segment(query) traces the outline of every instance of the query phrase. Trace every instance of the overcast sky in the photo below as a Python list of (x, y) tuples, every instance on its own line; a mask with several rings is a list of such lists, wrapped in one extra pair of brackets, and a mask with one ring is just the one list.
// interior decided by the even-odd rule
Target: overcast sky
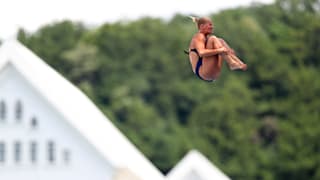
[(158, 17), (166, 19), (177, 13), (203, 15), (207, 15), (218, 11), (224, 9), (250, 5), (252, 2), (269, 3), (273, 3), (275, 0), (116, 0), (112, 1), (108, 0), (0, 0), (0, 40), (14, 38), (18, 28), (21, 27), (30, 32), (33, 32), (41, 26), (57, 21), (68, 19), (74, 21), (83, 22), (84, 24), (96, 26), (106, 22), (114, 22), (120, 20), (134, 20), (144, 16)]

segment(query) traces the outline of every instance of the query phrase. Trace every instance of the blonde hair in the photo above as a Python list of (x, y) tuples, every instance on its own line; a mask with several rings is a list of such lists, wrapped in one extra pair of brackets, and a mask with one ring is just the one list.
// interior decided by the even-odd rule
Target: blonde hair
[(210, 18), (206, 17), (201, 17), (189, 16), (192, 20), (197, 26), (198, 30), (200, 27), (200, 25), (207, 23), (209, 21), (211, 21)]

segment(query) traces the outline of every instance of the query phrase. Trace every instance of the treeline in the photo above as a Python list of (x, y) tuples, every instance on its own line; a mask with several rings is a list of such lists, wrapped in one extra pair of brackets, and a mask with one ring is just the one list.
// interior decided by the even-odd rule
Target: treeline
[(211, 15), (215, 25), (215, 34), (225, 39), (248, 65), (248, 72), (229, 71), (225, 65), (221, 78), (213, 83), (207, 83), (200, 80), (192, 73), (188, 58), (182, 51), (188, 47), (191, 36), (197, 31), (195, 26), (187, 16), (179, 14), (167, 21), (166, 20), (146, 17), (135, 21), (108, 23), (93, 29), (76, 22), (64, 21), (46, 25), (34, 33), (29, 33), (21, 29), (18, 34), (18, 39), (85, 92), (131, 141), (159, 168), (166, 174), (192, 147), (198, 149), (229, 176), (233, 179), (280, 179), (313, 180), (320, 179), (320, 82), (319, 78), (320, 54), (320, 0), (277, 0), (273, 5), (254, 4), (249, 7), (226, 10)]

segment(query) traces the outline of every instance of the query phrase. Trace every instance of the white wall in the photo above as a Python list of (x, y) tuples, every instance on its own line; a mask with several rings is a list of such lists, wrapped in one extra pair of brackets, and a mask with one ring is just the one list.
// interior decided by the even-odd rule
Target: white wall
[[(37, 90), (32, 87), (15, 69), (14, 67), (9, 64), (4, 69), (0, 70), (0, 102), (2, 99), (6, 103), (7, 115), (5, 122), (0, 122), (0, 142), (6, 143), (5, 156), (6, 159), (4, 163), (0, 163), (0, 180), (52, 180), (70, 180), (74, 179), (79, 180), (106, 180), (111, 179), (115, 169), (84, 139), (78, 131), (68, 124), (64, 117), (55, 110)], [(55, 143), (56, 160), (53, 164), (48, 161), (47, 144), (49, 140)], [(36, 163), (32, 163), (30, 159), (30, 141), (34, 141), (38, 143), (38, 159)], [(22, 147), (21, 162), (17, 164), (14, 160), (14, 141), (22, 142)], [(18, 99), (22, 104), (22, 118), (21, 123), (17, 123), (14, 116), (14, 106)], [(64, 150), (70, 151), (70, 162), (66, 164), (62, 155)], [(30, 122), (32, 117), (36, 117), (38, 122), (37, 128), (32, 128)]]
[[(182, 177), (184, 178), (178, 179), (175, 180), (208, 180), (210, 179), (205, 179), (201, 178), (201, 176), (195, 171), (191, 171), (187, 173)], [(214, 180), (216, 179), (211, 179)]]

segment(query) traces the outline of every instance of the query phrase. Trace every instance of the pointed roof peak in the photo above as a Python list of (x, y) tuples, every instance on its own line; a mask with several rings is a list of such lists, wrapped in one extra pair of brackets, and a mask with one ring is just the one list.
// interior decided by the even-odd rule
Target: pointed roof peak
[(190, 174), (192, 174), (201, 177), (201, 180), (213, 180), (211, 179), (220, 180), (230, 180), (230, 178), (226, 176), (223, 172), (216, 167), (201, 153), (197, 150), (193, 149), (194, 150), (190, 150), (184, 158), (167, 174), (168, 180), (184, 180), (185, 177), (190, 176)]

